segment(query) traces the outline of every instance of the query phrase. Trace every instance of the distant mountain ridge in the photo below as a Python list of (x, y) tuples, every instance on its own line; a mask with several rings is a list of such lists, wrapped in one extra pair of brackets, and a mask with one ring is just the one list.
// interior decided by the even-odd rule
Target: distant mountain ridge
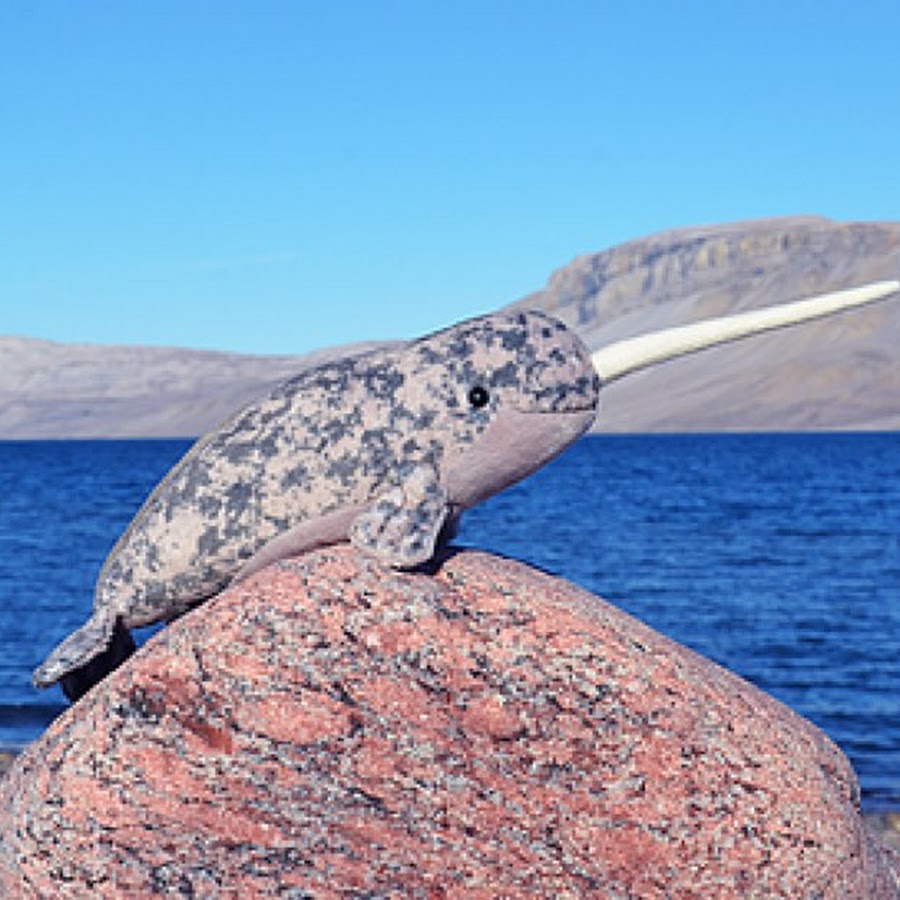
[[(543, 308), (576, 329), (592, 348), (641, 332), (879, 280), (900, 277), (900, 222), (840, 223), (817, 217), (794, 217), (667, 231), (580, 257), (551, 274), (546, 287), (506, 308)], [(604, 389), (598, 431), (900, 429), (900, 298), (860, 311), (709, 351), (633, 375)], [(0, 439), (45, 438), (191, 436), (199, 434), (274, 384), (327, 357), (366, 347), (334, 348), (303, 356), (252, 356), (175, 348), (59, 344), (20, 337), (0, 337)]]
[[(512, 308), (541, 307), (577, 330), (592, 349), (635, 334), (900, 276), (900, 223), (837, 223), (821, 217), (792, 217), (668, 231), (580, 257), (553, 273), (544, 289), (513, 304)], [(900, 429), (900, 302), (899, 298), (857, 311), (696, 354), (631, 376), (604, 389), (598, 431), (613, 431), (886, 430)]]
[(331, 356), (365, 350), (366, 344), (327, 349), (302, 356), (257, 356), (179, 348), (115, 345), (67, 344), (26, 338), (0, 336), (0, 439), (54, 438), (159, 437), (194, 436), (207, 430), (274, 385)]

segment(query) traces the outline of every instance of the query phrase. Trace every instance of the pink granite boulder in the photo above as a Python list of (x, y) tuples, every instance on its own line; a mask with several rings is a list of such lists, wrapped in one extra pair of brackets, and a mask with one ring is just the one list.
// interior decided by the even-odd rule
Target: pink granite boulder
[(344, 546), (274, 565), (173, 624), (59, 719), (17, 761), (0, 787), (0, 893), (4, 898), (181, 896), (202, 898), (321, 897), (899, 898), (897, 857), (869, 836), (858, 813), (856, 779), (844, 756), (819, 730), (760, 691), (576, 587), (514, 562), (467, 551), (451, 557), (433, 575), (389, 572)]

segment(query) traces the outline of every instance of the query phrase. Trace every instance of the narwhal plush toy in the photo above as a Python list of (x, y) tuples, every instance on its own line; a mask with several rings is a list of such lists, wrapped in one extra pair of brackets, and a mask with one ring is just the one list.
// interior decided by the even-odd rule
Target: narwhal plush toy
[(616, 343), (591, 355), (578, 337), (560, 322), (540, 312), (500, 313), (472, 319), (406, 344), (335, 360), (304, 371), (237, 413), (198, 441), (153, 491), (108, 556), (96, 583), (93, 613), (86, 623), (61, 643), (34, 673), (34, 684), (43, 687), (58, 682), (74, 701), (135, 649), (128, 629), (174, 618), (273, 561), (344, 540), (392, 567), (409, 568), (429, 561), (465, 509), (521, 479), (560, 453), (594, 422), (600, 387), (633, 371), (721, 343), (830, 314), (886, 297), (900, 289), (900, 282), (889, 281), (775, 307), (666, 330)]

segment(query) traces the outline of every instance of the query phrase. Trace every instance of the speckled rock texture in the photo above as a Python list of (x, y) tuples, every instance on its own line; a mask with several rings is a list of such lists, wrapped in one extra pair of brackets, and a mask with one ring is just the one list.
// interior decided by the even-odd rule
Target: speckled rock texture
[(857, 811), (857, 781), (844, 756), (819, 730), (753, 687), (576, 587), (514, 562), (472, 552), (453, 554), (431, 574), (392, 572), (343, 545), (275, 564), (174, 623), (58, 720), (20, 756), (0, 786), (0, 896), (5, 898), (178, 896), (203, 898), (328, 897), (875, 898), (900, 897), (897, 858), (868, 834)]

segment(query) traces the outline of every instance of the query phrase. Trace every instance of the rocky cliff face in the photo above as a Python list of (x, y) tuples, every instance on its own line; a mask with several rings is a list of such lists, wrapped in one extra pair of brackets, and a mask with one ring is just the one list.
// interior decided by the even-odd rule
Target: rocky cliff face
[[(580, 257), (554, 273), (545, 288), (512, 306), (545, 309), (577, 329), (592, 349), (635, 334), (884, 279), (897, 278), (900, 271), (900, 223), (839, 223), (811, 217), (778, 219), (672, 231), (633, 241), (603, 252)], [(875, 307), (709, 351), (632, 376), (604, 390), (599, 431), (870, 429), (900, 427), (900, 366), (897, 348), (900, 337), (900, 302), (889, 301)]]
[[(552, 275), (545, 289), (521, 300), (512, 307), (546, 309), (574, 327), (592, 348), (638, 333), (900, 275), (900, 223), (839, 223), (809, 216), (679, 230), (658, 234), (578, 258)], [(874, 308), (699, 354), (630, 377), (604, 391), (599, 431), (891, 429), (900, 427), (900, 301), (889, 301)], [(199, 434), (274, 383), (323, 357), (254, 357), (163, 348), (70, 346), (16, 338), (0, 338), (0, 438), (49, 437), (173, 436)]]

